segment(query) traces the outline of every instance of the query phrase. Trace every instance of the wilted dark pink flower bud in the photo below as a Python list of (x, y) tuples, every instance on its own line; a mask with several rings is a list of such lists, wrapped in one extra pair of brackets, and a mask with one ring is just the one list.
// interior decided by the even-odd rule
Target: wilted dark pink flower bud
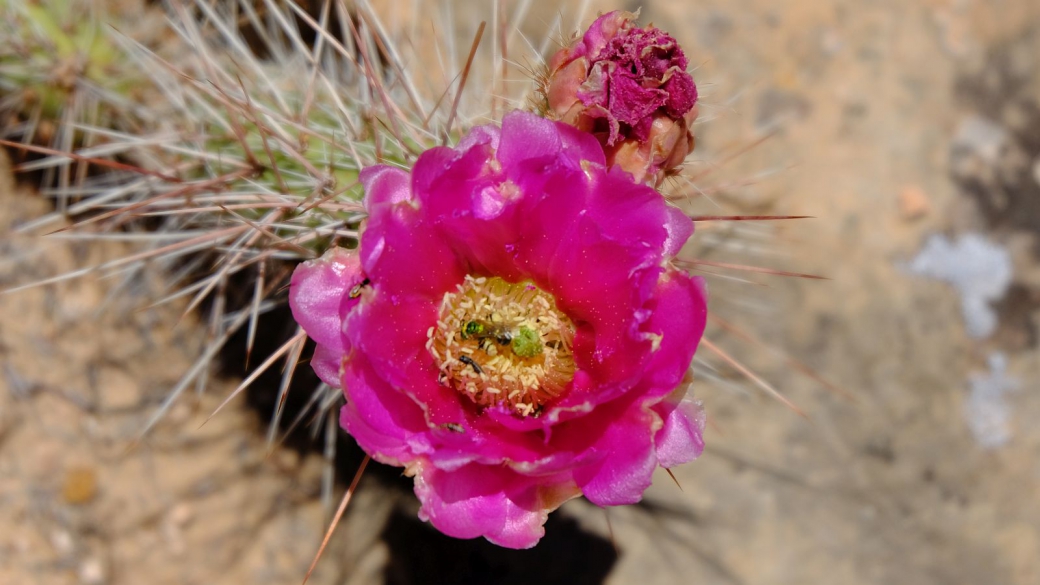
[(655, 182), (682, 162), (694, 147), (694, 138), (690, 128), (697, 115), (697, 89), (692, 77), (685, 71), (689, 62), (673, 37), (652, 26), (641, 28), (634, 25), (637, 14), (616, 10), (598, 18), (578, 41), (556, 53), (550, 60), (543, 90), (545, 115), (549, 118), (559, 120), (596, 135), (604, 147), (609, 164), (617, 165), (633, 174), (637, 181)]

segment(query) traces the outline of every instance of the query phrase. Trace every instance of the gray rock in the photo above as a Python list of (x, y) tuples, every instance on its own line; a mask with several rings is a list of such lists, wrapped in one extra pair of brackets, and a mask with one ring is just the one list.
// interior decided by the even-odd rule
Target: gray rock
[(909, 270), (916, 274), (945, 281), (953, 285), (961, 295), (962, 313), (968, 334), (972, 337), (981, 338), (987, 337), (995, 330), (998, 320), (996, 312), (990, 304), (1003, 298), (1012, 281), (1013, 269), (1009, 252), (998, 244), (992, 243), (979, 234), (966, 234), (952, 242), (941, 235), (931, 235), (924, 247), (908, 266)]

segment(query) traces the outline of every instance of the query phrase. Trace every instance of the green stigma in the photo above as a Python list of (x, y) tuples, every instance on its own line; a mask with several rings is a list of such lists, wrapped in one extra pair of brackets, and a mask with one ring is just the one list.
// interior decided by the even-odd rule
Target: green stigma
[(538, 332), (526, 326), (521, 326), (511, 340), (511, 347), (514, 354), (522, 358), (531, 358), (540, 355), (544, 349)]

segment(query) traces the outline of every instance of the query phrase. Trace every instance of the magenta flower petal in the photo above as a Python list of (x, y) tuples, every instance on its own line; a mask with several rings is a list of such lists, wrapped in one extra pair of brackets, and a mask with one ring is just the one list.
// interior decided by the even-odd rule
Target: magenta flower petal
[(411, 199), (410, 178), (408, 173), (400, 169), (383, 165), (362, 169), (358, 176), (365, 189), (364, 206), (370, 211), (378, 206), (386, 204), (390, 205)]
[(582, 492), (591, 502), (603, 506), (637, 503), (651, 483), (652, 474), (658, 463), (652, 439), (659, 417), (650, 410), (641, 407), (636, 397), (598, 405), (595, 418), (584, 417), (569, 423), (561, 431), (561, 441), (581, 441), (593, 437), (592, 442), (583, 448), (574, 471), (574, 477)]
[(431, 449), (427, 435), (428, 427), (422, 415), (422, 410), (408, 397), (402, 394), (389, 385), (376, 373), (377, 369), (362, 358), (350, 360), (344, 371), (344, 386), (348, 392), (348, 400), (341, 412), (341, 424), (367, 453), (382, 463), (401, 466), (406, 465)]
[(317, 344), (314, 351), (310, 364), (317, 376), (325, 383), (334, 388), (342, 388), (341, 383), (342, 375), (341, 368), (345, 352), (322, 344)]
[(606, 159), (602, 147), (597, 139), (592, 135), (568, 125), (556, 125), (556, 129), (563, 139), (564, 154), (576, 161), (582, 161), (599, 165), (606, 165)]
[[(553, 283), (551, 288), (566, 312), (589, 324), (588, 328), (580, 328), (574, 344), (590, 349), (578, 353), (592, 358), (581, 365), (606, 385), (608, 379), (623, 389), (645, 365), (651, 341), (639, 328), (649, 313), (632, 310), (632, 306), (644, 303), (651, 290), (646, 284), (655, 282), (669, 233), (666, 224), (681, 224), (653, 190), (634, 184), (620, 173), (608, 173), (590, 186), (590, 193), (596, 193), (585, 202), (577, 220), (567, 221), (565, 215), (551, 217), (556, 198), (545, 200), (546, 214), (534, 213), (545, 232), (544, 246), (559, 246), (555, 248), (535, 247), (530, 252), (529, 264), (536, 267), (539, 258), (555, 258), (541, 278)], [(580, 193), (572, 192), (571, 197), (578, 200)], [(526, 259), (522, 252), (517, 259), (522, 262)], [(692, 222), (683, 217), (692, 230)]]
[[(419, 454), (425, 454), (439, 468), (452, 468), (475, 460), (497, 463), (504, 461), (530, 462), (545, 457), (544, 437), (533, 433), (512, 433), (491, 423), (487, 415), (478, 416), (472, 407), (468, 408), (456, 393), (437, 383), (437, 372), (426, 352), (399, 354), (392, 345), (382, 343), (389, 334), (404, 339), (418, 332), (380, 330), (377, 324), (406, 319), (413, 302), (397, 305), (376, 301), (360, 309), (346, 326), (356, 341), (357, 353), (365, 356), (363, 366), (349, 367), (345, 375), (344, 387), (348, 402), (342, 417), (343, 425), (365, 450), (374, 456), (378, 453), (392, 456), (394, 464), (403, 465)], [(436, 450), (425, 447), (412, 451), (413, 457), (405, 457), (402, 451), (394, 451), (389, 447), (404, 441), (403, 437), (414, 428), (414, 424), (399, 424), (397, 420), (422, 421), (424, 440), (436, 446)], [(361, 421), (350, 417), (353, 412), (368, 413)], [(400, 347), (422, 347), (422, 343), (406, 344)], [(488, 440), (490, 434), (496, 434), (496, 440)], [(362, 360), (355, 358), (349, 364)]]
[(335, 352), (345, 353), (342, 325), (341, 305), (351, 290), (364, 279), (357, 254), (343, 248), (333, 248), (320, 258), (302, 263), (295, 270), (290, 283), (289, 296), (294, 318), (313, 340)]
[[(564, 146), (559, 132), (550, 121), (537, 117), (520, 115), (516, 112), (503, 118), (502, 131), (506, 137), (497, 153), (498, 160), (504, 167), (510, 167), (533, 163), (545, 164), (556, 159)], [(523, 140), (509, 139), (516, 136), (523, 136)]]
[[(707, 295), (703, 278), (693, 277), (681, 272), (672, 270), (664, 273), (658, 283), (655, 291), (653, 313), (646, 326), (659, 338), (658, 346), (647, 369), (645, 380), (656, 388), (650, 392), (662, 395), (679, 384), (685, 375), (706, 326), (707, 314)], [(682, 315), (684, 319), (674, 319), (673, 315)]]
[[(466, 538), (479, 536), (516, 549), (535, 545), (548, 512), (580, 493), (601, 506), (638, 502), (658, 464), (688, 459), (700, 451), (700, 428), (679, 390), (704, 328), (705, 296), (701, 282), (675, 270), (670, 261), (693, 232), (693, 224), (651, 188), (633, 181), (624, 171), (608, 169), (598, 141), (570, 126), (518, 112), (506, 116), (502, 129), (476, 128), (454, 148), (434, 148), (420, 155), (411, 174), (376, 166), (361, 173), (369, 214), (348, 281), (336, 283), (330, 259), (300, 267), (290, 299), (299, 322), (320, 343), (313, 364), (323, 379), (340, 374), (347, 403), (341, 414), (342, 425), (376, 460), (403, 467), (414, 479), (422, 516), (446, 534)], [(657, 67), (660, 62), (643, 59), (641, 67)]]
[(565, 501), (580, 494), (566, 474), (543, 477), (529, 477), (511, 471), (507, 468), (472, 464), (450, 472), (418, 465), (416, 476), (415, 491), (421, 502), (420, 518), (427, 520), (445, 534), (460, 538), (483, 536), (493, 543), (510, 548), (521, 549), (533, 547), (544, 534), (543, 525), (549, 513)]
[(297, 322), (318, 345), (311, 363), (313, 368), (321, 380), (333, 387), (340, 387), (340, 366), (343, 358), (349, 350), (349, 345), (343, 333), (343, 323), (346, 315), (358, 302), (356, 298), (351, 298), (349, 293), (362, 285), (364, 279), (357, 253), (342, 248), (333, 248), (320, 258), (300, 264), (295, 270), (290, 283), (289, 295), (290, 307)]
[(372, 210), (360, 248), (360, 256), (364, 272), (375, 285), (390, 291), (407, 291), (411, 294), (425, 295), (432, 299), (437, 298), (456, 284), (465, 274), (465, 267), (458, 262), (450, 246), (434, 231), (430, 229), (422, 211), (406, 201), (392, 205), (388, 205)]
[(539, 167), (564, 167), (580, 171), (582, 161), (598, 164), (606, 164), (602, 149), (594, 138), (587, 133), (578, 131), (572, 127), (557, 124), (543, 118), (529, 115), (523, 112), (516, 111), (505, 115), (502, 124), (502, 145), (496, 153), (497, 160), (505, 169), (512, 171), (510, 179), (519, 180), (527, 178), (524, 172)]
[[(493, 266), (509, 266), (509, 245), (516, 237), (516, 211), (512, 203), (516, 192), (503, 185), (502, 175), (495, 167), (491, 146), (498, 143), (498, 134), (486, 130), (479, 133), (480, 140), (465, 139), (472, 144), (470, 150), (435, 149), (424, 154), (416, 164), (415, 175), (415, 187), (426, 217), (438, 227), (452, 247), (454, 253), (471, 268), (490, 271)], [(487, 226), (489, 221), (497, 224), (499, 229), (479, 229), (474, 226)]]
[(697, 401), (690, 398), (685, 398), (675, 406), (664, 402), (654, 408), (660, 413), (672, 406), (664, 419), (664, 425), (657, 433), (654, 439), (658, 461), (663, 468), (671, 468), (694, 460), (703, 452), (704, 444), (702, 433), (705, 422), (704, 412)]
[[(366, 358), (397, 391), (412, 396), (417, 404), (426, 404), (434, 423), (457, 421), (462, 415), (455, 393), (437, 384), (437, 368), (425, 347), (429, 324), (437, 320), (437, 307), (432, 301), (403, 292), (396, 296), (374, 294), (359, 306), (348, 318), (345, 325), (349, 340), (356, 351), (364, 354)], [(351, 390), (347, 388), (348, 399)]]
[[(653, 353), (641, 391), (642, 400), (626, 406), (598, 440), (584, 450), (585, 458), (598, 452), (603, 455), (592, 464), (581, 468), (575, 477), (587, 498), (601, 506), (636, 502), (650, 482), (653, 469), (660, 463), (662, 445), (668, 449), (662, 466), (670, 467), (685, 456), (684, 463), (695, 458), (703, 447), (701, 425), (695, 417), (687, 421), (682, 416), (696, 413), (685, 403), (681, 403), (682, 411), (665, 401), (646, 408), (657, 398), (674, 392), (687, 370), (705, 325), (704, 292), (700, 280), (674, 271), (662, 275), (654, 296), (655, 306), (645, 326), (659, 338), (657, 349)], [(622, 407), (615, 404), (600, 407), (604, 415)], [(663, 419), (664, 428), (653, 436), (654, 448), (646, 444)], [(584, 434), (594, 431), (583, 429), (578, 423), (570, 431)], [(676, 321), (675, 315), (690, 316), (690, 320)]]
[(691, 219), (678, 209), (673, 207), (668, 207), (668, 214), (669, 217), (665, 224), (668, 235), (668, 237), (664, 247), (665, 255), (669, 257), (673, 257), (677, 255), (694, 232), (694, 225)]

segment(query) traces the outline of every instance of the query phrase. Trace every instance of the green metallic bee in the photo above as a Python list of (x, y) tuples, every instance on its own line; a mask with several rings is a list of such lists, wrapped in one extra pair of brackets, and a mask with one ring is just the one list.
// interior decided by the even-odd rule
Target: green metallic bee
[(542, 354), (543, 346), (540, 336), (537, 331), (526, 326), (512, 327), (480, 320), (472, 320), (465, 323), (461, 331), (462, 340), (477, 339), (482, 349), (488, 352), (489, 344), (496, 343), (501, 346), (509, 346), (515, 355), (522, 358), (532, 358)]

